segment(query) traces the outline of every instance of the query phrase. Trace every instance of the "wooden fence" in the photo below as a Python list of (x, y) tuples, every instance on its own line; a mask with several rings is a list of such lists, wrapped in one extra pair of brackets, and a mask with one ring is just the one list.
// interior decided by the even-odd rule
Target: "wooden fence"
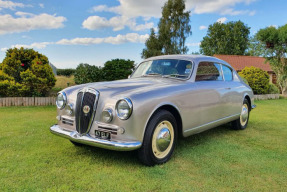
[(56, 99), (56, 97), (6, 97), (4, 98), (0, 98), (0, 107), (9, 106), (40, 106), (51, 105), (55, 105)]

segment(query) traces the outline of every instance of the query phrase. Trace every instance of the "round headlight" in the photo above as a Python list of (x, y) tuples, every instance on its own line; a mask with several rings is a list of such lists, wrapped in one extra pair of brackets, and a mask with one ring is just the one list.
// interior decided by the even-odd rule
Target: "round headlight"
[(63, 92), (59, 92), (61, 93), (58, 93), (56, 101), (56, 106), (57, 104), (58, 109), (63, 109), (65, 106), (67, 102), (67, 98), (65, 93)]
[(105, 109), (102, 113), (102, 117), (103, 121), (105, 121), (107, 123), (111, 122), (113, 118), (113, 113), (112, 109), (109, 108)]
[(132, 106), (133, 108), (131, 100), (127, 98), (123, 98), (125, 99), (121, 99), (117, 102), (116, 107), (116, 109), (117, 115), (120, 119), (125, 120), (129, 118), (132, 112)]

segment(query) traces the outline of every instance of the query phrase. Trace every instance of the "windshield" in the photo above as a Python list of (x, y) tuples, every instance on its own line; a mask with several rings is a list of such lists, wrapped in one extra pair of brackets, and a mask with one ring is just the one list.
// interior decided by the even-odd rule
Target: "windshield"
[(192, 69), (192, 65), (191, 61), (179, 60), (171, 59), (167, 59), (165, 60), (153, 60), (144, 62), (139, 65), (132, 75), (131, 78), (142, 77), (150, 76), (171, 77), (185, 79), (187, 79), (190, 75)]

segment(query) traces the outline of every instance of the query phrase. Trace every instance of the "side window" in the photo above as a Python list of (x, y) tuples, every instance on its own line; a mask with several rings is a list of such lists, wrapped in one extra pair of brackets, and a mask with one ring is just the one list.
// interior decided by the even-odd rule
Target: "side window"
[(222, 65), (222, 68), (225, 81), (232, 81), (233, 80), (233, 76), (232, 69), (231, 69), (228, 67), (224, 65)]
[(196, 81), (219, 81), (223, 80), (223, 78), (221, 72), (221, 68), (220, 64), (218, 64), (210, 62), (203, 62), (199, 63), (196, 76)]

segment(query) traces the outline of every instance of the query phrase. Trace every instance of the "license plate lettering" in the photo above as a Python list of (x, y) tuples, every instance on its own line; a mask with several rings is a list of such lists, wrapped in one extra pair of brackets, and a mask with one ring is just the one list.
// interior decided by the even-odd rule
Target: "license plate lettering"
[(95, 130), (95, 135), (97, 138), (106, 139), (110, 139), (110, 133), (108, 132), (106, 132)]

